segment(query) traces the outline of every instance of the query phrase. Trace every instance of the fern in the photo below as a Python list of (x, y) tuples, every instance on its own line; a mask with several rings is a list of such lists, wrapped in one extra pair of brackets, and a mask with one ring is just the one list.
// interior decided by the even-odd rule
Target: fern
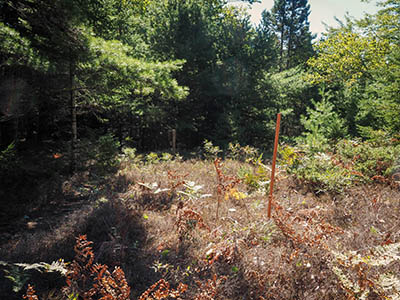
[(343, 288), (347, 292), (350, 297), (357, 297), (357, 299), (366, 299), (372, 290), (384, 299), (400, 299), (400, 279), (393, 274), (389, 273), (383, 273), (377, 278), (371, 273), (379, 267), (379, 272), (382, 267), (386, 267), (395, 262), (400, 261), (400, 242), (386, 245), (381, 245), (368, 249), (368, 255), (362, 255), (358, 252), (354, 251), (350, 251), (346, 253), (332, 252), (336, 260), (332, 264), (332, 270), (339, 280)]
[(26, 295), (23, 296), (23, 299), (30, 300), (39, 300), (38, 296), (37, 296), (35, 291), (33, 287), (34, 286), (28, 285), (27, 291)]
[(207, 224), (204, 221), (203, 217), (197, 212), (189, 208), (184, 207), (183, 202), (180, 202), (177, 211), (177, 218), (175, 223), (179, 237), (180, 242), (182, 242), (186, 235), (190, 233), (193, 229), (197, 228), (206, 230), (209, 232), (211, 231)]
[(9, 269), (5, 269), (4, 271), (6, 275), (5, 278), (9, 279), (12, 283), (13, 284), (12, 289), (15, 293), (17, 293), (22, 290), (26, 283), (30, 279), (30, 275), (26, 272), (20, 269), (18, 266), (14, 265), (10, 265)]
[(4, 266), (4, 271), (6, 274), (5, 278), (9, 279), (13, 284), (13, 291), (17, 293), (22, 290), (22, 289), (31, 277), (30, 271), (37, 271), (41, 273), (50, 273), (54, 272), (59, 273), (64, 277), (68, 271), (65, 265), (64, 260), (60, 259), (60, 260), (52, 262), (51, 264), (43, 262), (30, 264), (26, 263), (8, 263), (0, 260), (0, 266)]
[(381, 274), (378, 280), (378, 283), (386, 293), (391, 292), (391, 294), (390, 298), (393, 300), (400, 300), (400, 279), (394, 275), (392, 274)]
[(184, 293), (187, 289), (187, 285), (180, 283), (177, 288), (176, 290), (171, 289), (169, 283), (163, 279), (161, 279), (155, 283), (144, 292), (139, 298), (139, 300), (147, 300), (145, 299), (152, 300), (152, 299), (157, 300), (166, 299), (170, 297), (173, 298), (177, 298)]
[(221, 199), (225, 197), (224, 196), (226, 192), (232, 189), (242, 181), (239, 178), (227, 176), (223, 174), (222, 169), (223, 166), (222, 161), (219, 157), (214, 160), (214, 165), (217, 176), (217, 205), (216, 216), (216, 220), (218, 220), (219, 210)]
[(215, 273), (212, 278), (213, 279), (207, 279), (206, 283), (196, 282), (200, 288), (201, 292), (194, 297), (194, 300), (212, 300), (217, 298), (220, 285), (227, 280), (226, 276), (217, 277), (217, 276)]
[(66, 276), (68, 270), (65, 263), (63, 259), (60, 259), (49, 264), (44, 262), (43, 262), (31, 264), (23, 263), (15, 263), (16, 266), (21, 267), (26, 271), (29, 270), (35, 270), (42, 273), (45, 272), (47, 273), (56, 272), (60, 273), (62, 276)]
[(352, 296), (356, 296), (358, 297), (356, 298), (361, 300), (366, 299), (370, 292), (370, 288), (366, 288), (364, 291), (357, 282), (353, 282), (344, 272), (341, 268), (334, 266), (332, 268), (333, 273), (337, 276), (340, 281), (342, 286), (346, 292)]
[(94, 296), (101, 296), (101, 300), (115, 299), (122, 300), (129, 300), (130, 289), (125, 278), (125, 274), (119, 267), (115, 267), (114, 271), (110, 272), (107, 265), (93, 264), (94, 260), (94, 254), (91, 246), (92, 242), (87, 240), (86, 235), (82, 235), (77, 238), (76, 245), (74, 248), (76, 255), (68, 271), (66, 281), (67, 285), (64, 289), (64, 292), (69, 295), (79, 294), (83, 299), (92, 300)]
[(344, 254), (333, 251), (334, 255), (338, 261), (346, 264), (346, 266), (352, 265), (356, 265), (360, 263), (364, 263), (371, 266), (386, 266), (395, 261), (400, 260), (400, 242), (387, 245), (380, 245), (369, 250), (370, 255), (363, 256), (355, 251), (350, 251), (346, 254)]

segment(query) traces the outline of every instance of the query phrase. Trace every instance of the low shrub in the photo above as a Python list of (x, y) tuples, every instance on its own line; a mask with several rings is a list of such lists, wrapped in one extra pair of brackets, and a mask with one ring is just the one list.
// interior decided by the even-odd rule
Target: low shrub
[(119, 153), (120, 144), (118, 140), (111, 134), (107, 134), (100, 137), (97, 146), (96, 160), (98, 165), (103, 168), (107, 169), (116, 167), (118, 165), (118, 161), (117, 156)]
[(255, 148), (247, 145), (248, 146), (242, 146), (238, 143), (229, 143), (226, 155), (226, 157), (243, 162), (253, 162), (257, 160), (260, 154), (259, 153), (258, 149)]
[(349, 170), (334, 163), (331, 155), (323, 153), (318, 153), (311, 156), (304, 154), (298, 157), (296, 163), (287, 169), (291, 173), (306, 184), (310, 184), (314, 188), (316, 192), (340, 192), (349, 187), (354, 183), (357, 178), (356, 174), (354, 174)]
[(122, 149), (122, 154), (120, 155), (120, 159), (121, 163), (128, 165), (138, 165), (142, 162), (143, 158), (143, 156), (137, 153), (137, 149), (136, 148), (132, 148), (126, 147)]
[(16, 144), (12, 143), (6, 147), (4, 150), (0, 151), (0, 177), (1, 181), (0, 186), (3, 184), (7, 185), (12, 183), (20, 176), (22, 171), (21, 168), (22, 164), (17, 155), (17, 150), (15, 145)]
[(206, 138), (203, 143), (202, 154), (205, 159), (209, 160), (213, 160), (219, 156), (222, 151), (219, 146), (215, 146), (210, 140), (209, 142)]
[(145, 157), (146, 163), (149, 164), (155, 164), (159, 162), (161, 158), (159, 157), (157, 153), (153, 152), (148, 153)]
[(111, 134), (108, 134), (101, 136), (95, 141), (92, 139), (85, 139), (80, 141), (78, 150), (79, 154), (79, 161), (80, 167), (84, 169), (88, 167), (92, 168), (98, 173), (103, 174), (107, 172), (112, 171), (119, 165), (120, 161), (118, 156), (120, 152), (120, 144), (118, 140)]
[(366, 179), (370, 179), (375, 176), (382, 176), (386, 178), (390, 177), (391, 174), (396, 166), (396, 162), (400, 155), (400, 146), (389, 143), (377, 143), (374, 141), (366, 141), (362, 142), (360, 141), (342, 140), (337, 145), (336, 150), (336, 154), (341, 163), (352, 167), (356, 171), (361, 173)]
[(329, 143), (337, 140), (346, 136), (347, 130), (344, 120), (340, 118), (339, 114), (334, 111), (334, 105), (328, 101), (328, 96), (323, 94), (323, 100), (320, 102), (313, 101), (315, 109), (307, 108), (308, 117), (302, 116), (301, 121), (302, 124), (306, 130), (298, 140), (308, 147), (309, 151), (316, 153), (317, 152), (329, 150)]
[(392, 174), (396, 171), (397, 165), (397, 161), (400, 156), (400, 146), (388, 140), (384, 142), (377, 143), (376, 140), (370, 140), (364, 141), (343, 139), (335, 145), (330, 147), (330, 151), (318, 152), (304, 144), (300, 144), (295, 147), (285, 146), (280, 149), (280, 163), (285, 166), (288, 173), (294, 174), (299, 179), (307, 184), (311, 184), (316, 191), (327, 192), (340, 192), (353, 185), (360, 182), (370, 182), (375, 179), (385, 182), (390, 182)]
[(3, 172), (9, 171), (14, 168), (17, 164), (16, 152), (15, 145), (14, 143), (11, 143), (7, 148), (1, 151), (0, 152), (0, 173), (3, 174)]
[(257, 191), (261, 191), (267, 193), (269, 189), (270, 177), (270, 170), (268, 170), (266, 165), (261, 162), (261, 155), (257, 160), (252, 168), (246, 167), (241, 167), (238, 172), (238, 176), (247, 187), (249, 194)]

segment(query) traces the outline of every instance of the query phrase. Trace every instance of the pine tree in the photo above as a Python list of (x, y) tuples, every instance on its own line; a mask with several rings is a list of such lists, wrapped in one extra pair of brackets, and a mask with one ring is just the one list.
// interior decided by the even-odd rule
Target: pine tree
[(306, 61), (312, 54), (312, 43), (313, 36), (310, 31), (309, 26), (308, 17), (310, 13), (310, 6), (307, 0), (289, 0), (289, 10), (290, 16), (288, 19), (288, 38), (287, 53), (286, 68), (290, 68), (299, 64)]
[(275, 33), (279, 42), (279, 68), (281, 72), (284, 64), (284, 51), (285, 43), (287, 39), (287, 26), (288, 22), (287, 17), (288, 6), (287, 0), (275, 0), (274, 5), (271, 11), (271, 14), (267, 15), (271, 18), (271, 23), (272, 29)]
[(272, 28), (271, 17), (271, 13), (265, 10), (262, 13), (261, 23), (257, 26), (256, 31), (257, 35), (256, 35), (254, 48), (258, 63), (261, 64), (263, 70), (268, 70), (277, 64), (278, 52), (276, 46), (277, 39)]
[(312, 54), (312, 46), (311, 42), (314, 37), (311, 33), (309, 27), (308, 17), (310, 13), (310, 6), (307, 0), (276, 0), (270, 14), (265, 14), (266, 17), (270, 18), (270, 22), (272, 29), (275, 33), (279, 42), (279, 67), (280, 71), (293, 67), (306, 61)]

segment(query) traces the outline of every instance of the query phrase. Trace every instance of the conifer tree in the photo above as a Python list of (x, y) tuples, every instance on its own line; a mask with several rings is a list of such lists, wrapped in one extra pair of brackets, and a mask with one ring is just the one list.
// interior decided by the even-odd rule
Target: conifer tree
[(265, 18), (270, 18), (270, 24), (277, 37), (279, 52), (279, 67), (280, 71), (293, 67), (306, 61), (312, 54), (312, 43), (313, 36), (310, 31), (308, 17), (310, 13), (310, 6), (307, 0), (276, 0), (270, 14), (265, 14)]
[(271, 17), (271, 13), (265, 10), (262, 13), (261, 21), (256, 30), (257, 35), (255, 41), (255, 51), (257, 58), (258, 63), (262, 65), (262, 70), (268, 70), (277, 64), (278, 52), (276, 46), (277, 39), (272, 28)]

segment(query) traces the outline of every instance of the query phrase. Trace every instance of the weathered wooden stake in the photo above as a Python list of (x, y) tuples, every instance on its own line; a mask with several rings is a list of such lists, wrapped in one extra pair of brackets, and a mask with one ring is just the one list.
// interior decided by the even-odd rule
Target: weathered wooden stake
[(172, 132), (172, 146), (173, 154), (176, 154), (176, 129), (173, 129)]
[(270, 189), (268, 207), (268, 218), (272, 217), (271, 216), (271, 207), (273, 196), (273, 192), (275, 173), (276, 160), (278, 144), (280, 127), (281, 113), (278, 113), (277, 116), (276, 130), (275, 135), (274, 150), (273, 155), (272, 166), (270, 184)]

